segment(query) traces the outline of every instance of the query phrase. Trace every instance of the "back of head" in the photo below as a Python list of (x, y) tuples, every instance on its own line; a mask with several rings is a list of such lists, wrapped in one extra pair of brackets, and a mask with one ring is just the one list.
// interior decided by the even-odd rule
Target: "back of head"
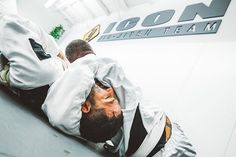
[(77, 59), (83, 57), (88, 54), (95, 54), (92, 49), (89, 43), (85, 41), (80, 39), (75, 39), (77, 40), (74, 40), (67, 45), (65, 52), (67, 58), (70, 62), (71, 63), (75, 61)]

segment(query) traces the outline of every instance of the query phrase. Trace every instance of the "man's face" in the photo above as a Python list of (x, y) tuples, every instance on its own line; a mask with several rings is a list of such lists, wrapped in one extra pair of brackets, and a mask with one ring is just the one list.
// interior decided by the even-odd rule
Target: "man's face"
[(80, 128), (81, 136), (88, 140), (95, 142), (95, 143), (100, 142), (104, 142), (107, 140), (111, 139), (118, 131), (122, 126), (123, 124), (123, 116), (120, 105), (118, 101), (115, 93), (113, 89), (108, 87), (103, 86), (101, 83), (97, 82), (90, 93), (89, 96), (86, 101), (82, 106), (81, 111), (82, 109), (82, 117), (80, 123)]
[(95, 108), (93, 109), (100, 109), (104, 110), (105, 115), (109, 118), (117, 117), (121, 115), (121, 107), (117, 99), (116, 95), (114, 91), (111, 87), (102, 87), (96, 84), (95, 83), (95, 87), (93, 89), (94, 91), (93, 96), (95, 103)]

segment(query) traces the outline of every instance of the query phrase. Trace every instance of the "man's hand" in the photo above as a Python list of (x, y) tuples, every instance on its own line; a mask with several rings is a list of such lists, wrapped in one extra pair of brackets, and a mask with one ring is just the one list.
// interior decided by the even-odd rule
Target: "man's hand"
[(5, 86), (9, 86), (9, 68), (10, 68), (9, 64), (6, 64), (0, 72), (0, 84), (3, 84)]
[(9, 64), (9, 61), (5, 58), (1, 52), (0, 53), (0, 84), (4, 85), (5, 86), (9, 86), (9, 66), (10, 68)]
[(56, 56), (60, 58), (63, 63), (64, 70), (68, 68), (68, 66), (70, 63), (69, 62), (62, 52), (61, 52)]

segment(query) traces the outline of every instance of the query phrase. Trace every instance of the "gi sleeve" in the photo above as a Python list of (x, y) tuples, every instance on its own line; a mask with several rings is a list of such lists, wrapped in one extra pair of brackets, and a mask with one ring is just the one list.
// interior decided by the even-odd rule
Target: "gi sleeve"
[[(3, 19), (1, 19), (1, 22), (0, 27), (3, 33), (0, 34), (0, 41), (3, 42), (2, 47), (0, 43), (1, 48), (1, 50), (3, 46), (6, 49), (2, 50), (5, 53), (4, 51), (12, 51), (16, 50), (18, 51), (22, 50), (26, 51), (27, 45), (29, 43), (28, 39), (31, 38), (37, 42), (42, 46), (46, 53), (46, 54), (50, 54), (56, 56), (59, 54), (60, 50), (57, 44), (53, 38), (40, 27), (34, 23), (22, 17), (15, 15), (5, 15)], [(20, 48), (16, 48), (16, 46), (20, 46)], [(8, 58), (6, 55), (8, 54), (3, 54)]]
[(99, 59), (99, 67), (96, 76), (95, 76), (97, 80), (99, 80), (102, 84), (106, 86), (113, 87), (118, 98), (120, 104), (123, 109), (126, 109), (136, 107), (141, 98), (141, 92), (140, 88), (132, 84), (127, 78), (121, 66), (115, 61), (111, 59), (107, 58), (101, 58), (103, 59)]
[(48, 117), (50, 123), (55, 127), (68, 134), (73, 135), (79, 137), (80, 135), (79, 129), (80, 125), (80, 120), (82, 116), (81, 106), (85, 101), (91, 90), (94, 84), (94, 73), (90, 70), (88, 66), (84, 65), (79, 65), (72, 68), (68, 68), (58, 80), (53, 83), (48, 92), (48, 94), (44, 103), (41, 108)]

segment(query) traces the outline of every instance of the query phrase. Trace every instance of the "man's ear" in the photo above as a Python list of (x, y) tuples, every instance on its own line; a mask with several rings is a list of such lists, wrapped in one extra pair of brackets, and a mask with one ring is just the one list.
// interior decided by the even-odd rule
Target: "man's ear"
[(83, 113), (87, 113), (90, 112), (91, 108), (91, 104), (86, 101), (82, 104), (81, 110)]

